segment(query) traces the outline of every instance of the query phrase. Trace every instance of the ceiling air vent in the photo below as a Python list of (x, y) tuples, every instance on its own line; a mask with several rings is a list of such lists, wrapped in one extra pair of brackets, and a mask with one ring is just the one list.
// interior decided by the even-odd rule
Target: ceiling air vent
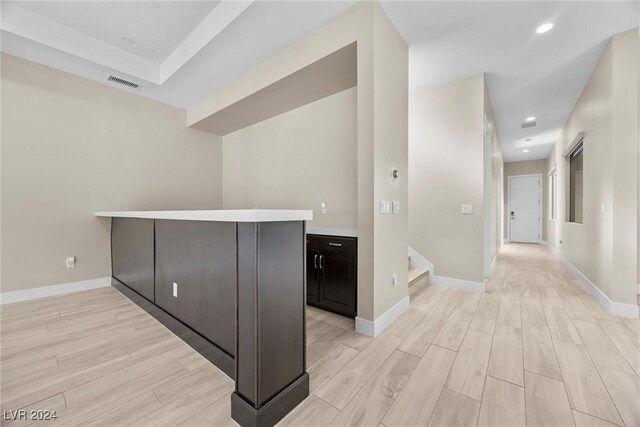
[(526, 128), (531, 128), (536, 126), (536, 121), (532, 121), (530, 122), (522, 123), (521, 126), (521, 128), (525, 129)]
[(134, 89), (138, 90), (141, 86), (141, 85), (112, 75), (107, 76), (107, 81), (108, 81)]

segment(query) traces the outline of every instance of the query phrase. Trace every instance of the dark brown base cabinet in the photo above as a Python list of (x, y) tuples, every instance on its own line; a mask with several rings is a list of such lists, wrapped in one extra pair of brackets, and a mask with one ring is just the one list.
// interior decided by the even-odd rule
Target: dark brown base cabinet
[(357, 238), (307, 234), (307, 304), (353, 318), (357, 316)]
[(149, 313), (233, 379), (236, 385), (231, 401), (231, 417), (243, 427), (271, 427), (309, 395), (309, 377), (306, 372), (305, 263), (305, 221), (279, 221), (245, 222), (179, 220), (113, 217), (112, 222), (112, 285)]

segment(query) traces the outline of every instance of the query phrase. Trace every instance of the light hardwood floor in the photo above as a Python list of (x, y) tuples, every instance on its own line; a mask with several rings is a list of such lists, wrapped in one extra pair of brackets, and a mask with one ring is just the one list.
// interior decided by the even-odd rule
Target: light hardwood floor
[[(484, 295), (419, 283), (411, 287), (411, 308), (375, 340), (354, 332), (352, 320), (316, 309), (308, 308), (308, 368), (312, 395), (281, 421), (281, 425), (368, 425), (372, 426), (419, 425), (640, 425), (639, 373), (640, 369), (638, 321), (612, 316), (605, 312), (546, 248), (534, 245), (506, 245)], [(1, 422), (5, 425), (231, 425), (229, 396), (234, 382), (113, 288), (107, 288), (2, 307), (1, 359), (2, 409), (56, 410), (58, 419), (50, 422)]]

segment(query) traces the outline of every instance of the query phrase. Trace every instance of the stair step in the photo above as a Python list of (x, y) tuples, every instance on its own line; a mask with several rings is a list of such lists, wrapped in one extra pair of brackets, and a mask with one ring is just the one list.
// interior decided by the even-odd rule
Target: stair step
[(428, 271), (416, 269), (409, 269), (408, 274), (408, 278), (409, 286), (410, 286), (422, 279), (428, 276)]

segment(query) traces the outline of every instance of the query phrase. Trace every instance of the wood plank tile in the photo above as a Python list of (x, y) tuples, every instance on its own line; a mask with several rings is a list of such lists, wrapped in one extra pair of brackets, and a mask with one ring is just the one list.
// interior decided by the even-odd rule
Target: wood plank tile
[(558, 308), (548, 307), (543, 305), (550, 333), (553, 339), (578, 344), (582, 344), (580, 337), (571, 320), (564, 308)]
[(581, 412), (580, 411), (572, 410), (574, 418), (575, 424), (578, 427), (619, 427), (615, 424), (611, 423)]
[(502, 297), (500, 303), (497, 320), (497, 324), (503, 324), (501, 325), (511, 326), (515, 328), (521, 328), (521, 314), (520, 301), (521, 300), (507, 297)]
[(455, 359), (456, 353), (444, 348), (432, 345), (427, 351), (403, 389), (398, 395), (383, 418), (382, 423), (388, 426), (403, 425), (425, 425), (432, 415), (447, 377)]
[(428, 426), (471, 426), (476, 424), (480, 408), (480, 402), (444, 388), (437, 403)]
[(147, 425), (162, 426), (173, 426), (181, 423), (188, 419), (196, 413), (206, 408), (221, 398), (230, 394), (234, 389), (233, 381), (226, 377), (224, 378), (215, 378), (196, 388), (191, 389), (180, 397), (163, 406), (151, 414), (143, 417), (131, 416), (131, 423), (135, 425), (143, 423)]
[(179, 424), (182, 426), (189, 427), (208, 427), (212, 426), (221, 427), (237, 427), (238, 425), (231, 417), (230, 395), (225, 395), (223, 397)]
[(542, 326), (547, 326), (547, 322), (545, 316), (541, 301), (538, 298), (525, 296), (521, 298), (522, 322), (524, 322), (541, 325)]
[(315, 395), (311, 395), (306, 399), (277, 424), (279, 426), (327, 426), (339, 412), (338, 410)]
[(527, 425), (540, 426), (569, 426), (573, 424), (573, 417), (563, 382), (533, 373), (525, 372), (525, 394)]
[(615, 369), (634, 374), (634, 371), (628, 363), (620, 354), (609, 337), (600, 327), (597, 323), (574, 320), (574, 324), (581, 338), (583, 343), (595, 365)]
[(526, 424), (524, 388), (515, 385), (489, 376), (487, 376), (478, 421), (478, 425), (483, 426), (525, 426)]
[(522, 335), (521, 329), (503, 325), (497, 325), (493, 339), (492, 349), (491, 350), (487, 374), (492, 376), (524, 387), (524, 377)]
[(406, 337), (397, 349), (419, 357), (422, 357), (448, 318), (447, 314), (428, 313), (420, 322)]
[(560, 371), (551, 337), (547, 327), (527, 323), (523, 323), (523, 346), (524, 368), (525, 370), (543, 375), (560, 380), (562, 380), (562, 376)]
[(455, 360), (451, 373), (447, 382), (447, 387), (451, 390), (477, 400), (481, 400), (492, 342), (492, 336), (487, 334), (469, 330), (467, 333)]
[(427, 313), (427, 306), (419, 303), (411, 304), (410, 308), (405, 312), (388, 327), (385, 329), (384, 334), (391, 334), (399, 337), (404, 338), (411, 332)]
[(620, 416), (587, 352), (583, 346), (562, 341), (555, 341), (554, 344), (571, 407), (580, 411), (617, 424), (623, 423)]
[(500, 296), (484, 293), (479, 303), (471, 323), (469, 329), (489, 334), (493, 334), (497, 319), (500, 302)]
[(306, 370), (310, 378), (310, 393), (314, 393), (354, 358), (359, 352), (352, 348), (342, 344), (339, 344), (326, 355)]
[(452, 312), (465, 291), (458, 289), (449, 289), (444, 294), (433, 307), (430, 311), (430, 313), (449, 314)]
[(619, 320), (629, 328), (633, 334), (640, 338), (640, 319), (633, 319), (625, 317), (620, 317)]
[(338, 426), (366, 426), (377, 425), (396, 397), (405, 385), (408, 379), (414, 371), (420, 359), (396, 349), (376, 372), (363, 386), (332, 422), (331, 425)]
[(613, 342), (616, 347), (625, 360), (631, 365), (636, 374), (640, 375), (640, 340), (625, 326), (618, 322), (602, 320), (598, 322), (602, 328)]
[(133, 413), (139, 419), (144, 419), (159, 410), (162, 406), (152, 393), (147, 393), (130, 400), (125, 403), (97, 416), (83, 425), (88, 426), (117, 426), (127, 422)]
[(576, 321), (591, 322), (595, 323), (596, 321), (594, 317), (590, 313), (590, 312), (583, 304), (580, 297), (574, 296), (568, 296), (563, 299), (563, 303), (567, 312), (572, 320)]
[(640, 426), (640, 402), (639, 379), (635, 374), (621, 371), (614, 369), (601, 367), (597, 367), (603, 381), (626, 426)]
[(456, 351), (459, 349), (467, 330), (473, 316), (473, 313), (465, 310), (458, 309), (454, 309), (449, 318), (444, 324), (434, 339), (432, 343), (444, 347)]
[(483, 294), (480, 292), (473, 292), (467, 291), (463, 293), (461, 298), (456, 306), (457, 309), (466, 310), (466, 311), (475, 312), (481, 298)]
[(401, 343), (402, 339), (393, 335), (381, 335), (369, 346), (348, 363), (343, 369), (316, 391), (317, 395), (326, 402), (339, 409), (344, 409), (348, 402), (357, 392), (360, 388), (375, 372), (396, 348)]

